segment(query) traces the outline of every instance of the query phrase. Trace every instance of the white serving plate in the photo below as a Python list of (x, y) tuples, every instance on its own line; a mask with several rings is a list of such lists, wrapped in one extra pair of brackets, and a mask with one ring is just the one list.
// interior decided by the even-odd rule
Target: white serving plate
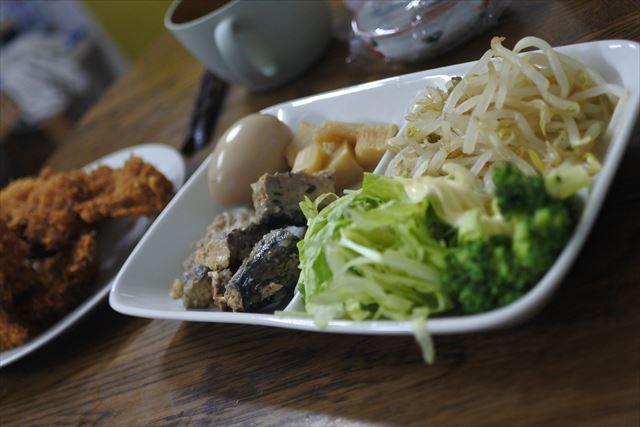
[[(181, 302), (170, 299), (169, 292), (173, 280), (181, 275), (183, 262), (191, 252), (192, 243), (201, 237), (214, 216), (224, 210), (210, 198), (207, 187), (208, 159), (197, 170), (141, 240), (119, 273), (110, 294), (110, 305), (121, 313), (140, 317), (194, 321), (262, 325), (319, 332), (312, 319), (249, 313), (222, 312), (212, 309), (186, 310)], [(606, 155), (602, 170), (591, 192), (582, 217), (570, 241), (550, 270), (528, 293), (510, 305), (480, 314), (429, 319), (429, 329), (432, 334), (468, 333), (513, 325), (525, 320), (537, 312), (548, 300), (557, 288), (581, 249), (593, 225), (624, 152), (637, 117), (640, 97), (640, 44), (631, 41), (609, 40), (560, 47), (558, 50), (577, 59), (598, 72), (608, 81), (622, 85), (628, 92), (629, 98)], [(281, 104), (265, 109), (264, 113), (273, 114), (294, 130), (302, 120), (318, 123), (326, 119), (372, 123), (392, 122), (401, 127), (419, 89), (432, 84), (441, 84), (451, 76), (462, 75), (474, 64), (471, 62), (405, 75), (325, 93)], [(334, 320), (322, 331), (336, 333), (390, 335), (408, 335), (413, 333), (412, 324), (406, 321), (362, 321)], [(299, 297), (295, 297), (284, 311), (303, 311)]]
[[(140, 218), (132, 220), (125, 219), (107, 221), (98, 228), (98, 251), (100, 258), (100, 267), (93, 285), (95, 291), (88, 298), (72, 311), (23, 345), (4, 352), (0, 352), (0, 367), (5, 366), (32, 352), (53, 339), (80, 319), (102, 300), (108, 293), (114, 278), (133, 248), (153, 220), (149, 218)], [(91, 170), (101, 165), (117, 168), (122, 166), (130, 156), (135, 155), (154, 166), (172, 182), (174, 189), (178, 189), (184, 183), (185, 175), (185, 169), (184, 162), (180, 154), (174, 149), (166, 145), (156, 144), (145, 144), (126, 148), (103, 157), (86, 166), (85, 170)]]

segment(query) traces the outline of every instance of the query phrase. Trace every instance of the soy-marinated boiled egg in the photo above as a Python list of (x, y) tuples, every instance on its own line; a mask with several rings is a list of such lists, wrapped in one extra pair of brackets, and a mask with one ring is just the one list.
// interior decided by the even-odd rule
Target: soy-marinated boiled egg
[(220, 138), (213, 152), (208, 172), (208, 182), (210, 195), (222, 205), (227, 207), (251, 204), (251, 189), (250, 184), (255, 182), (265, 173), (283, 172), (288, 170), (284, 151), (293, 136), (288, 127), (274, 116), (263, 114), (252, 114), (235, 122)]

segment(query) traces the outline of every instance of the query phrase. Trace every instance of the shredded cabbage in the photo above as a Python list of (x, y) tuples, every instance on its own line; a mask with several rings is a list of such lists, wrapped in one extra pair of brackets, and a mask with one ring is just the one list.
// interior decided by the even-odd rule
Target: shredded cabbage
[(430, 201), (427, 196), (415, 201), (407, 192), (402, 180), (366, 173), (362, 189), (345, 195), (318, 212), (317, 204), (307, 199), (300, 204), (308, 218), (308, 229), (304, 239), (298, 243), (301, 271), (298, 288), (303, 297), (306, 311), (312, 314), (317, 325), (322, 328), (333, 318), (347, 318), (355, 320), (376, 319), (407, 320), (413, 319), (417, 340), (421, 346), (425, 360), (433, 361), (433, 347), (424, 322), (428, 316), (452, 308), (448, 295), (440, 288), (439, 271), (444, 265), (444, 251), (440, 244), (429, 235), (426, 218)]

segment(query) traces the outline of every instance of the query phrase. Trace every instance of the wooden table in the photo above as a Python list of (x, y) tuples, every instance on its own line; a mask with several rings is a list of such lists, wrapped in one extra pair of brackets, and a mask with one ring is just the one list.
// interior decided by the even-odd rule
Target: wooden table
[[(177, 425), (207, 424), (226, 425), (415, 425), (458, 426), (467, 425), (534, 426), (545, 425), (640, 426), (640, 417), (640, 201), (640, 146), (636, 132), (596, 225), (574, 267), (549, 305), (538, 316), (517, 328), (473, 335), (436, 337), (437, 364), (424, 366), (412, 337), (372, 337), (319, 334), (258, 327), (138, 319), (113, 313), (106, 301), (77, 326), (41, 350), (0, 371), (0, 424), (5, 425), (96, 424), (114, 426), (158, 424)], [(418, 66), (369, 73), (345, 66), (346, 46), (334, 41), (321, 60), (307, 74), (283, 88), (255, 95), (231, 86), (215, 135), (239, 117), (277, 102), (388, 75), (476, 59), (487, 49), (492, 34), (506, 35), (510, 44), (524, 35), (540, 35), (554, 45), (615, 38), (640, 40), (640, 3), (636, 1), (570, 1), (544, 2), (515, 0), (497, 27), (450, 54)], [(56, 168), (77, 167), (121, 147), (152, 140), (180, 147), (202, 69), (170, 36), (164, 36), (119, 80), (86, 116), (71, 138), (49, 161)], [(206, 150), (191, 161), (194, 166), (206, 156)]]

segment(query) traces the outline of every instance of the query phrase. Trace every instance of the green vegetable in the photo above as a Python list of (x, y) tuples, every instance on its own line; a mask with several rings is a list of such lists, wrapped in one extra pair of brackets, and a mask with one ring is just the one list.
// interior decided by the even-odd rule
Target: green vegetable
[(508, 304), (522, 296), (549, 268), (570, 237), (578, 217), (579, 205), (575, 196), (557, 200), (547, 192), (543, 178), (525, 176), (515, 166), (508, 164), (495, 170), (495, 199), (488, 197), (478, 190), (477, 179), (464, 168), (451, 166), (448, 177), (409, 179), (365, 174), (362, 188), (337, 199), (319, 212), (320, 199), (314, 203), (307, 199), (300, 204), (309, 223), (304, 239), (298, 243), (301, 273), (298, 284), (307, 312), (313, 316), (317, 325), (323, 327), (333, 318), (412, 320), (416, 338), (427, 361), (433, 360), (433, 347), (425, 325), (427, 317), (455, 309), (467, 313), (486, 311)]
[(514, 165), (510, 163), (495, 169), (493, 180), (495, 187), (495, 195), (498, 207), (501, 213), (505, 218), (509, 219), (514, 216), (521, 215), (532, 215), (536, 210), (545, 206), (552, 202), (552, 198), (547, 192), (543, 179), (538, 176), (529, 176), (525, 175)]
[(521, 296), (531, 283), (531, 277), (525, 273), (512, 256), (511, 245), (511, 238), (503, 236), (493, 236), (465, 241), (451, 251), (447, 257), (447, 265), (442, 274), (442, 282), (457, 304), (461, 311), (468, 313), (485, 311), (508, 304)]
[(436, 213), (433, 207), (429, 205), (426, 217), (428, 232), (435, 240), (446, 246), (453, 246), (456, 244), (458, 236), (458, 231), (456, 228), (440, 218)]
[[(300, 203), (308, 219), (308, 227), (305, 239), (298, 243), (301, 271), (298, 287), (304, 298), (306, 311), (313, 315), (317, 324), (324, 327), (330, 319), (340, 317), (358, 320), (370, 319), (415, 320), (416, 328), (424, 328), (419, 320), (436, 313), (441, 313), (453, 307), (452, 302), (440, 283), (440, 270), (444, 268), (447, 247), (431, 236), (429, 217), (436, 218), (427, 196), (416, 202), (408, 196), (402, 179), (365, 173), (362, 189), (348, 194), (338, 199), (318, 213), (316, 205), (308, 199)], [(432, 350), (427, 332), (416, 329), (416, 337), (420, 342), (426, 360), (432, 359)], [(438, 221), (446, 229), (452, 228)]]
[(570, 206), (560, 203), (556, 203), (544, 208), (538, 209), (533, 215), (519, 219), (515, 224), (513, 240), (513, 252), (519, 264), (530, 272), (534, 281), (546, 272), (571, 236), (575, 223), (575, 217)]
[(561, 167), (551, 171), (545, 176), (544, 181), (546, 188), (550, 195), (557, 198), (566, 198), (573, 195), (582, 188), (587, 186), (590, 180), (587, 172), (582, 166), (574, 165), (573, 166)]
[(446, 259), (446, 267), (442, 275), (442, 283), (462, 311), (468, 313), (485, 311), (508, 304), (521, 296), (546, 273), (568, 241), (577, 221), (579, 200), (575, 196), (562, 200), (552, 197), (547, 191), (542, 177), (524, 175), (515, 166), (508, 164), (496, 169), (494, 176), (495, 194), (500, 213), (511, 220), (513, 227), (513, 237), (500, 237), (490, 236), (483, 230), (477, 213), (469, 212), (466, 221), (461, 222), (458, 231), (460, 244), (452, 249)]

